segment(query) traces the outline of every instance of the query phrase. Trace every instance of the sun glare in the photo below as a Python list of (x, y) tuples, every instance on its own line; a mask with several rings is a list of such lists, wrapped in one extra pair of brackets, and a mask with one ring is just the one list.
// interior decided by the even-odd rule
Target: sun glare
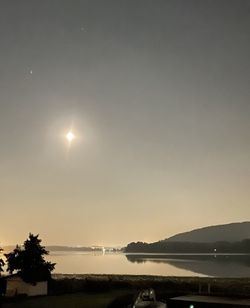
[(66, 134), (66, 138), (70, 144), (75, 138), (75, 135), (70, 131)]

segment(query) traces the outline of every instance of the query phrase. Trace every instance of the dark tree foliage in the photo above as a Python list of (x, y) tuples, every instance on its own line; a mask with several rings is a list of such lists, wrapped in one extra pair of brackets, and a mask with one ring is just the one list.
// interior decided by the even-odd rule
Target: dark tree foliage
[(17, 270), (21, 268), (21, 263), (22, 251), (20, 246), (16, 245), (16, 248), (13, 250), (14, 251), (8, 254), (5, 254), (5, 256), (7, 260), (7, 271), (12, 274), (15, 270)]
[(23, 248), (17, 245), (15, 249), (10, 253), (5, 255), (7, 262), (7, 271), (11, 274), (15, 271), (22, 277), (24, 281), (34, 283), (40, 281), (47, 280), (51, 278), (51, 271), (53, 271), (56, 263), (47, 262), (44, 258), (44, 256), (49, 254), (49, 253), (44, 246), (41, 246), (41, 239), (38, 238), (39, 235), (34, 235), (30, 233), (28, 239), (24, 243)]
[(215, 253), (213, 252), (222, 253), (250, 253), (250, 239), (246, 239), (238, 242), (222, 242), (208, 243), (186, 242), (175, 242), (161, 241), (149, 244), (144, 242), (136, 242), (138, 243), (133, 242), (127, 245), (125, 252), (155, 253)]
[[(3, 259), (0, 258), (0, 276), (2, 271), (3, 273), (3, 267), (5, 264), (3, 260)], [(2, 249), (0, 246), (0, 251), (1, 253)]]

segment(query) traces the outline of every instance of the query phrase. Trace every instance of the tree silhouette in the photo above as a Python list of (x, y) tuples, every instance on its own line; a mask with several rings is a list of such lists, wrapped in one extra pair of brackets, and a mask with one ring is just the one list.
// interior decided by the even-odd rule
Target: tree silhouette
[(15, 249), (10, 253), (5, 255), (7, 263), (7, 271), (12, 274), (15, 270), (22, 277), (24, 281), (33, 283), (39, 281), (47, 280), (51, 278), (51, 272), (55, 268), (55, 263), (47, 262), (44, 258), (44, 256), (49, 254), (49, 253), (44, 246), (41, 246), (41, 239), (38, 238), (39, 235), (34, 235), (30, 233), (28, 239), (23, 243), (23, 248), (17, 245)]
[[(1, 257), (0, 260), (0, 275), (1, 277), (1, 272), (3, 272), (3, 267), (5, 264), (5, 263)], [(1, 253), (2, 249), (0, 246), (0, 251)]]

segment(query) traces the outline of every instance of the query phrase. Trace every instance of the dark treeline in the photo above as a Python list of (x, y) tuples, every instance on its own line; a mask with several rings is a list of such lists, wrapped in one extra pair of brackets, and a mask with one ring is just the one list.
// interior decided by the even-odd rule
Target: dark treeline
[(224, 242), (204, 243), (182, 242), (175, 242), (161, 241), (153, 243), (137, 242), (133, 242), (127, 245), (124, 252), (131, 253), (175, 253), (250, 253), (250, 239), (246, 239), (238, 242)]
[(46, 250), (47, 249), (50, 251), (81, 251), (79, 252), (84, 251), (89, 252), (89, 251), (93, 252), (91, 251), (102, 251), (102, 248), (94, 247), (96, 248), (88, 247), (79, 247), (63, 246), (46, 246)]

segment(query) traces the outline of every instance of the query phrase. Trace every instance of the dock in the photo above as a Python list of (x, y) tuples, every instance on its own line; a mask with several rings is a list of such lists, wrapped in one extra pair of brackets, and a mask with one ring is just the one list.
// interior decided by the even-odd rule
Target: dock
[(241, 307), (250, 307), (250, 299), (245, 299), (222, 297), (209, 296), (195, 295), (188, 295), (184, 296), (180, 296), (173, 298), (170, 299), (169, 303), (169, 307), (174, 307), (185, 308), (216, 307), (236, 307), (234, 308)]

